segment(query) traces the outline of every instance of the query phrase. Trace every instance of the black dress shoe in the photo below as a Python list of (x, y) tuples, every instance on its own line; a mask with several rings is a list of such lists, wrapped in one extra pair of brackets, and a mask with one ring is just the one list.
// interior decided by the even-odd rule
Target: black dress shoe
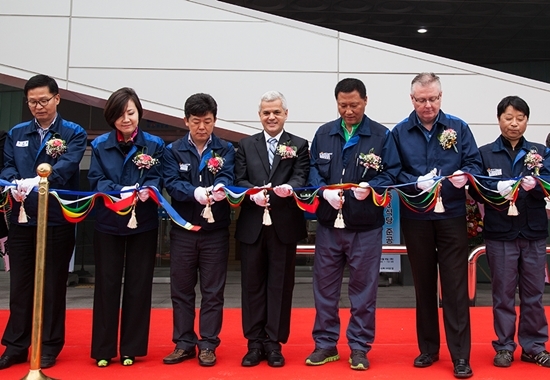
[(6, 369), (10, 367), (15, 364), (18, 364), (26, 362), (27, 358), (27, 354), (13, 355), (5, 355), (5, 354), (0, 357), (0, 370), (2, 369)]
[(241, 364), (246, 367), (250, 367), (258, 365), (261, 361), (265, 359), (265, 354), (263, 350), (255, 348), (251, 348), (251, 350), (250, 348), (245, 356), (244, 356)]
[(285, 360), (280, 350), (273, 350), (269, 352), (268, 352), (266, 356), (267, 356), (268, 365), (272, 367), (283, 367), (285, 363)]
[(468, 378), (472, 376), (473, 374), (472, 370), (467, 359), (458, 359), (454, 361), (454, 376), (457, 378)]
[(434, 354), (428, 354), (424, 353), (414, 359), (414, 366), (417, 367), (422, 368), (431, 366), (433, 363), (439, 360), (439, 355), (438, 353)]
[(41, 369), (44, 369), (52, 367), (56, 364), (56, 357), (52, 355), (41, 355), (40, 361), (40, 365)]

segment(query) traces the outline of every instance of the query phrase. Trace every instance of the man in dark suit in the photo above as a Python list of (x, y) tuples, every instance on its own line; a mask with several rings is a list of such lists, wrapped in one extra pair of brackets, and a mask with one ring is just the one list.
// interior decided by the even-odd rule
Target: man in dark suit
[(248, 341), (248, 351), (242, 361), (242, 366), (255, 366), (265, 359), (271, 367), (282, 367), (285, 362), (281, 350), (281, 343), (286, 343), (289, 335), (290, 317), (295, 270), (296, 243), (307, 235), (303, 213), (297, 206), (292, 196), (292, 188), (305, 186), (309, 171), (308, 141), (287, 132), (283, 129), (288, 113), (286, 101), (282, 93), (271, 91), (263, 95), (260, 102), (259, 115), (264, 131), (241, 140), (235, 158), (235, 185), (241, 187), (264, 187), (265, 190), (246, 198), (242, 203), (235, 236), (240, 242), (242, 289), (243, 332)]

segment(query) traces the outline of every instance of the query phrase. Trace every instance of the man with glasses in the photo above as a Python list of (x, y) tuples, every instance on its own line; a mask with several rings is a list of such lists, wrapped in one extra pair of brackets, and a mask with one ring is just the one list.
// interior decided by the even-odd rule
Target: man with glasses
[[(26, 362), (31, 341), (37, 222), (37, 209), (38, 193), (32, 190), (38, 185), (39, 178), (36, 173), (37, 166), (42, 163), (49, 163), (53, 169), (49, 179), (51, 189), (77, 190), (79, 181), (79, 164), (86, 148), (87, 138), (85, 130), (79, 125), (62, 119), (57, 112), (60, 97), (57, 82), (47, 75), (36, 75), (28, 80), (24, 87), (26, 102), (34, 118), (13, 127), (8, 133), (4, 150), (5, 163), (0, 178), (12, 182), (11, 196), (14, 200), (8, 237), (10, 250), (10, 316), (1, 343), (7, 347), (0, 359), (0, 370), (18, 363)], [(63, 216), (60, 204), (51, 196), (48, 205), (48, 219), (46, 249), (45, 278), (41, 360), (41, 369), (53, 366), (64, 344), (65, 326), (66, 286), (70, 261), (75, 243), (75, 225), (68, 222)]]
[(432, 73), (420, 73), (412, 80), (410, 97), (414, 108), (412, 113), (392, 130), (399, 152), (402, 164), (402, 170), (397, 181), (411, 186), (402, 189), (409, 194), (419, 194), (421, 200), (436, 186), (435, 182), (439, 176), (453, 176), (441, 182), (440, 192), (442, 204), (416, 211), (401, 206), (401, 223), (415, 286), (417, 338), (420, 354), (414, 361), (414, 367), (427, 367), (439, 360), (440, 341), (437, 290), (439, 268), (442, 296), (443, 318), (448, 347), (454, 366), (454, 377), (467, 378), (473, 375), (469, 362), (471, 343), (467, 273), (468, 252), (464, 185), (468, 182), (463, 173), (479, 174), (481, 169), (481, 159), (476, 143), (468, 125), (459, 118), (443, 113), (440, 109), (442, 97), (441, 83), (438, 76)]

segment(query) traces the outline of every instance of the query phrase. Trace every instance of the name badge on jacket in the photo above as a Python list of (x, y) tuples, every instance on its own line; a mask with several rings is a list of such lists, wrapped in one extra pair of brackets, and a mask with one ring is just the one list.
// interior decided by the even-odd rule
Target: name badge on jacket
[(179, 166), (179, 170), (184, 172), (188, 172), (190, 168), (190, 164), (188, 163), (180, 163)]
[(501, 176), (502, 174), (502, 169), (489, 169), (491, 168), (487, 169), (488, 174), (490, 177), (497, 176)]
[(17, 147), (28, 147), (29, 142), (27, 141), (29, 140), (24, 140), (26, 141), (17, 141), (16, 144)]

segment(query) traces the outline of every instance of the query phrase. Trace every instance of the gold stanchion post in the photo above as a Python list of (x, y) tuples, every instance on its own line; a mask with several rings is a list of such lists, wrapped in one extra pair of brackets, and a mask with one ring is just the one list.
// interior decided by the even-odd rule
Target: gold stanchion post
[(52, 379), (42, 373), (40, 368), (41, 348), (42, 333), (44, 288), (46, 244), (47, 226), (47, 213), (49, 186), (47, 178), (52, 173), (52, 166), (46, 163), (38, 165), (37, 173), (40, 177), (39, 183), (38, 196), (37, 231), (35, 274), (33, 310), (33, 320), (31, 344), (30, 372), (22, 379)]

